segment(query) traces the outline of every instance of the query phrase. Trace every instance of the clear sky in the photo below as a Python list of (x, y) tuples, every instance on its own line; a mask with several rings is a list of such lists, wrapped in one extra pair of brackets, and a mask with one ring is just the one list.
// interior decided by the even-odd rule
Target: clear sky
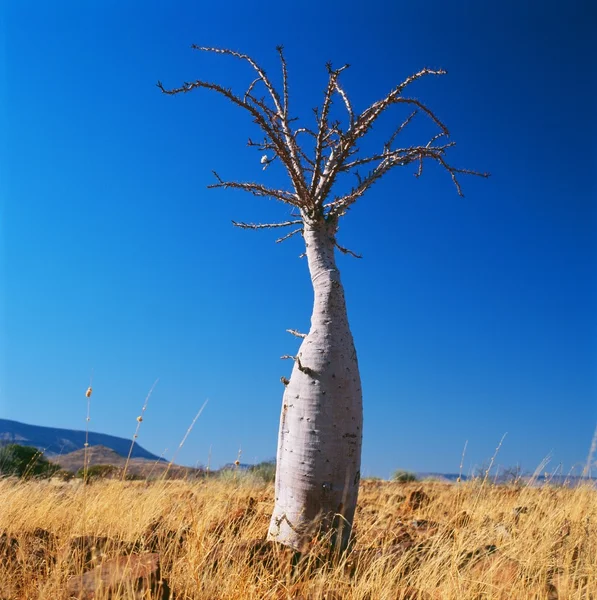
[[(362, 110), (422, 66), (447, 68), (449, 75), (415, 84), (410, 93), (429, 104), (448, 126), (457, 145), (450, 158), (458, 166), (492, 172), (491, 179), (462, 178), (465, 198), (458, 197), (448, 175), (432, 165), (416, 180), (411, 167), (394, 171), (362, 198), (342, 224), (339, 242), (364, 255), (362, 260), (338, 257), (363, 380), (365, 421), (362, 474), (388, 476), (395, 468), (456, 473), (466, 441), (465, 472), (491, 457), (502, 435), (508, 432), (496, 463), (533, 469), (549, 454), (551, 469), (583, 465), (597, 420), (597, 235), (594, 29), (590, 2), (330, 2), (64, 1), (55, 3), (9, 0), (0, 8), (0, 316), (0, 417), (56, 427), (85, 428), (87, 386), (93, 369), (92, 430), (132, 437), (143, 400), (158, 377), (138, 439), (148, 450), (171, 457), (202, 403), (210, 400), (177, 458), (187, 465), (212, 461), (213, 467), (235, 460), (241, 447), (243, 463), (274, 457), (283, 387), (279, 380), (292, 366), (278, 358), (298, 348), (286, 328), (308, 330), (312, 293), (298, 238), (275, 245), (276, 232), (247, 232), (233, 228), (230, 220), (267, 221), (288, 215), (286, 207), (239, 192), (207, 189), (214, 168), (224, 178), (286, 184), (278, 166), (262, 172), (258, 153), (246, 147), (247, 138), (257, 133), (249, 117), (208, 91), (167, 98), (154, 85), (160, 79), (167, 87), (198, 78), (210, 79), (243, 93), (253, 74), (230, 58), (194, 53), (191, 43), (227, 47), (252, 54), (279, 81), (276, 45), (284, 44), (290, 71), (292, 111), (307, 125), (326, 84), (325, 62), (352, 64), (342, 80), (356, 108)], [(406, 116), (397, 106), (373, 132), (373, 144)]]

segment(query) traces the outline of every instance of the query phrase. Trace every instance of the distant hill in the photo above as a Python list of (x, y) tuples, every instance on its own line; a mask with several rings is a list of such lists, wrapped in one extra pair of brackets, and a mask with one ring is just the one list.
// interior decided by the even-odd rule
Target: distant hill
[[(42, 451), (49, 458), (67, 454), (84, 448), (86, 433), (82, 431), (32, 425), (10, 420), (0, 419), (0, 446), (13, 443), (35, 447)], [(130, 449), (131, 439), (93, 432), (89, 432), (88, 440), (89, 446), (102, 446), (113, 451), (117, 455), (126, 458)], [(149, 452), (139, 445), (135, 444), (131, 458), (141, 458), (153, 461), (163, 460)]]
[[(182, 478), (202, 473), (201, 469), (196, 469), (175, 465), (168, 467), (168, 462), (161, 460), (152, 460), (144, 458), (134, 458), (129, 461), (127, 469), (127, 474), (146, 478), (150, 476), (157, 478), (163, 475), (167, 468), (169, 478)], [(120, 455), (110, 448), (100, 445), (88, 447), (87, 460), (88, 467), (99, 465), (111, 465), (120, 469), (124, 468), (127, 458)], [(51, 460), (65, 470), (76, 472), (84, 466), (85, 456), (85, 448), (70, 453), (53, 457)]]
[[(123, 467), (126, 462), (126, 458), (120, 455), (110, 448), (101, 445), (89, 447), (87, 453), (87, 460), (88, 466), (103, 465), (112, 465), (116, 467)], [(85, 456), (85, 448), (66, 454), (52, 457), (52, 462), (58, 464), (64, 469), (75, 472), (84, 466)], [(131, 459), (152, 465), (154, 461), (150, 461), (146, 459)]]

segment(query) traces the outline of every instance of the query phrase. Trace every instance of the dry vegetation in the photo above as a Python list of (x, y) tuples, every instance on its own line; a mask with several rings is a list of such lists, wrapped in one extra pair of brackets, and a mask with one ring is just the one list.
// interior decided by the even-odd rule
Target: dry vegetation
[[(238, 478), (191, 481), (141, 482), (99, 481), (89, 485), (70, 482), (0, 480), (0, 600), (76, 598), (85, 572), (97, 576), (99, 565), (114, 564), (114, 556), (149, 573), (158, 562), (173, 599), (304, 600), (492, 599), (581, 599), (597, 598), (597, 493), (594, 488), (512, 487), (471, 482), (466, 484), (362, 482), (355, 529), (356, 542), (351, 552), (341, 559), (323, 561), (322, 549), (315, 547), (293, 567), (290, 554), (262, 543), (273, 504), (273, 486), (239, 474)], [(133, 593), (134, 584), (122, 577), (120, 588), (79, 597), (109, 598), (168, 598), (167, 589)]]

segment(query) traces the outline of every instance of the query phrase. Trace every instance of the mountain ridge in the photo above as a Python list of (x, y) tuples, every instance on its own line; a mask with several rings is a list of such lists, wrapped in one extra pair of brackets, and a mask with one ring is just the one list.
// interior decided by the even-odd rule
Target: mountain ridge
[[(87, 435), (85, 431), (63, 428), (58, 428), (27, 424), (17, 421), (0, 418), (0, 446), (14, 443), (36, 447), (43, 452), (49, 459), (85, 448), (86, 436), (89, 446), (105, 446), (123, 457), (127, 457), (131, 444), (131, 439), (124, 438), (117, 436), (89, 431)], [(157, 461), (164, 460), (148, 451), (136, 442), (130, 458), (140, 458)]]

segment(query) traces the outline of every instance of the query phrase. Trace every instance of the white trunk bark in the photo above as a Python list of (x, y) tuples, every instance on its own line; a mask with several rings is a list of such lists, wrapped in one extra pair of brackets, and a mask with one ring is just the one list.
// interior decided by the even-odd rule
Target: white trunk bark
[(284, 394), (280, 424), (275, 491), (275, 505), (267, 538), (299, 550), (317, 533), (331, 533), (331, 542), (335, 548), (345, 549), (349, 539), (356, 506), (359, 485), (362, 433), (362, 392), (355, 348), (348, 322), (344, 293), (335, 261), (333, 233), (325, 222), (313, 224), (305, 223), (304, 234), (308, 264), (314, 291), (314, 303), (310, 330), (300, 347), (290, 380)]

